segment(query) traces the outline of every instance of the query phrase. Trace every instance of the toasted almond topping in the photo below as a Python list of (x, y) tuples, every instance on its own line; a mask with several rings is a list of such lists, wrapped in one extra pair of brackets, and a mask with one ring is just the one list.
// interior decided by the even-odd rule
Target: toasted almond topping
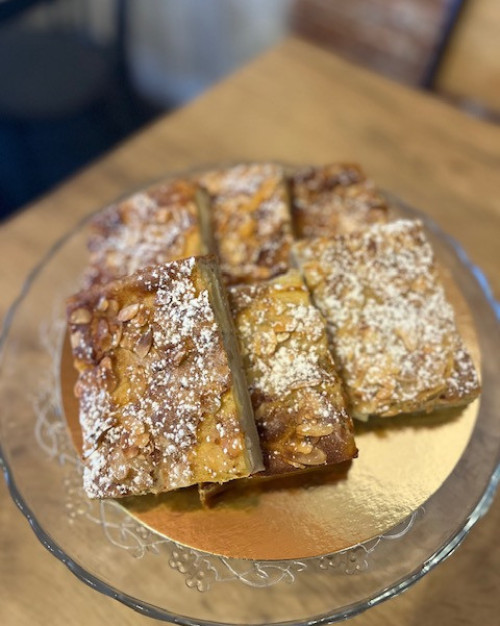
[(297, 469), (304, 469), (305, 466), (297, 461), (295, 457), (291, 457), (283, 456), (283, 460), (288, 464)]
[(115, 348), (119, 346), (122, 338), (123, 330), (122, 326), (120, 323), (114, 330), (112, 336), (112, 340), (111, 342), (113, 347)]
[(96, 307), (98, 311), (104, 312), (108, 309), (109, 305), (109, 301), (104, 297), (101, 297)]
[(130, 460), (131, 459), (136, 457), (139, 453), (139, 447), (134, 445), (127, 448), (124, 448), (123, 453), (126, 459)]
[(313, 445), (304, 441), (300, 441), (296, 446), (296, 451), (299, 453), (307, 455), (311, 454), (313, 450)]
[(139, 311), (139, 307), (140, 307), (139, 303), (135, 303), (126, 306), (120, 310), (117, 316), (118, 320), (122, 322), (126, 322), (132, 320), (136, 316)]
[(288, 332), (281, 332), (276, 334), (276, 338), (279, 344), (280, 343), (285, 341), (290, 337), (290, 333)]
[(109, 356), (105, 356), (100, 362), (100, 367), (107, 370), (112, 370), (113, 368), (112, 360)]
[(84, 388), (79, 380), (75, 383), (75, 384), (73, 389), (75, 397), (79, 399), (82, 395), (84, 392)]
[(115, 300), (109, 299), (108, 304), (107, 311), (109, 316), (114, 316), (118, 313), (119, 307), (118, 302)]
[(153, 341), (153, 334), (150, 328), (147, 332), (142, 335), (136, 344), (134, 348), (134, 352), (141, 358), (145, 358), (149, 352), (151, 348)]
[(78, 308), (73, 311), (70, 316), (70, 323), (75, 324), (89, 324), (92, 318), (91, 314), (89, 310), (84, 308)]
[(183, 362), (188, 355), (188, 353), (187, 349), (182, 349), (181, 347), (175, 354), (172, 359), (173, 364), (177, 367)]
[(295, 390), (296, 389), (307, 388), (316, 386), (321, 384), (322, 380), (319, 374), (317, 377), (311, 376), (310, 380), (298, 380), (294, 381), (289, 384), (289, 389)]
[(334, 426), (330, 424), (323, 424), (311, 422), (305, 422), (298, 425), (296, 431), (299, 436), (303, 436), (320, 437), (329, 435), (334, 431)]
[(294, 460), (299, 463), (307, 466), (320, 465), (325, 463), (327, 459), (326, 455), (324, 451), (318, 448), (314, 448), (309, 454), (294, 453)]
[(77, 331), (72, 333), (70, 337), (70, 341), (71, 345), (74, 350), (78, 348), (80, 345), (82, 340), (83, 334), (79, 331)]
[(138, 312), (133, 319), (135, 325), (140, 326), (142, 326), (147, 323), (148, 319), (148, 314), (146, 310), (147, 309), (141, 308)]
[(96, 336), (98, 341), (101, 342), (108, 338), (109, 334), (109, 327), (106, 320), (103, 318), (101, 318), (98, 323)]
[(145, 433), (140, 434), (135, 437), (135, 442), (134, 440), (135, 445), (139, 446), (139, 447), (143, 448), (148, 445), (150, 438), (149, 434), (147, 432), (143, 432)]
[(402, 329), (396, 328), (395, 330), (395, 334), (400, 337), (404, 345), (409, 352), (413, 352), (417, 349), (418, 345), (417, 339), (415, 335), (408, 332), (406, 332)]

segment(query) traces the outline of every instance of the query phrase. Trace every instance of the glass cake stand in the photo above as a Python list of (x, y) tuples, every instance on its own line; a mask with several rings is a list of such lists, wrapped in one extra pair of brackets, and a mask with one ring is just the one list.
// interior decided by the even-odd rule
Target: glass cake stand
[(44, 546), (86, 584), (150, 617), (182, 625), (221, 624), (323, 624), (341, 621), (405, 590), (453, 552), (476, 522), (489, 509), (499, 478), (500, 422), (497, 409), (500, 405), (498, 316), (500, 311), (480, 270), (469, 261), (462, 248), (425, 216), (390, 196), (402, 215), (422, 218), (441, 262), (448, 268), (471, 309), (479, 341), (483, 387), (479, 412), (469, 443), (450, 476), (434, 494), (400, 524), (369, 541), (332, 554), (297, 560), (273, 561), (238, 560), (205, 553), (179, 545), (144, 526), (113, 501), (89, 501), (82, 492), (80, 463), (67, 433), (59, 389), (59, 357), (65, 328), (63, 303), (66, 296), (75, 291), (86, 260), (86, 219), (59, 241), (32, 272), (8, 314), (1, 340), (0, 393), (2, 409), (0, 417), (0, 458), (11, 495)]

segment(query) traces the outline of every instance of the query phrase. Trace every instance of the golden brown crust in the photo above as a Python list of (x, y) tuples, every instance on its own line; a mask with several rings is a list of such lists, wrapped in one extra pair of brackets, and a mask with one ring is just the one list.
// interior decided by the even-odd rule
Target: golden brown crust
[(341, 383), (328, 348), (324, 319), (312, 305), (306, 288), (298, 272), (293, 270), (270, 281), (256, 285), (243, 285), (230, 288), (229, 296), (239, 340), (263, 453), (265, 470), (260, 475), (274, 475), (339, 463), (353, 458), (356, 454), (352, 421), (347, 412)]
[(367, 179), (359, 165), (338, 163), (317, 167), (307, 167), (297, 170), (290, 179), (292, 202), (292, 213), (295, 232), (298, 238), (329, 237), (337, 234), (346, 233), (377, 223), (387, 222), (388, 207), (385, 200), (371, 180)]
[(257, 438), (252, 412), (246, 414), (234, 385), (225, 342), (222, 336), (220, 313), (215, 309), (208, 282), (217, 280), (211, 260), (192, 258), (138, 272), (134, 275), (76, 295), (68, 301), (67, 311), (75, 363), (80, 374), (75, 391), (80, 403), (80, 421), (83, 435), (84, 485), (89, 497), (113, 497), (162, 492), (209, 480), (221, 482), (246, 475), (261, 468), (259, 449), (251, 446), (250, 436)]
[(341, 368), (354, 416), (365, 420), (369, 415), (390, 416), (400, 413), (429, 411), (438, 406), (447, 406), (467, 403), (479, 394), (480, 388), (477, 373), (458, 333), (452, 308), (447, 301), (437, 271), (433, 252), (419, 221), (402, 220), (329, 239), (321, 238), (295, 243), (294, 254), (300, 266), (315, 303), (326, 318), (337, 363)]
[(102, 284), (131, 274), (137, 270), (148, 266), (166, 263), (202, 253), (202, 248), (197, 209), (195, 200), (196, 186), (193, 181), (179, 179), (156, 185), (100, 212), (91, 223), (91, 232), (88, 244), (90, 255), (90, 262), (85, 278), (85, 285)]
[(207, 216), (206, 222), (210, 224), (212, 234), (208, 243), (212, 245), (211, 250), (219, 257), (222, 273), (228, 285), (266, 280), (287, 270), (289, 266), (289, 254), (292, 241), (291, 221), (288, 204), (288, 193), (283, 171), (279, 166), (272, 164), (254, 164), (252, 165), (241, 165), (228, 169), (209, 172), (200, 177), (199, 181), (202, 191), (200, 195), (200, 208)]

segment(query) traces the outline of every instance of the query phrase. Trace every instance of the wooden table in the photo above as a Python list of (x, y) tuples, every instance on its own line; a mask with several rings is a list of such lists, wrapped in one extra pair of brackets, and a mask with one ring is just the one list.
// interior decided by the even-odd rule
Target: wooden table
[[(174, 114), (166, 116), (0, 228), (0, 318), (17, 293), (26, 274), (51, 244), (84, 214), (108, 202), (126, 190), (177, 169), (223, 160), (277, 159), (294, 162), (360, 161), (378, 183), (429, 214), (464, 245), (474, 261), (485, 270), (496, 296), (500, 296), (499, 254), (500, 220), (500, 128), (467, 117), (447, 105), (363, 71), (298, 40), (289, 40)], [(10, 626), (147, 625), (152, 621), (87, 588), (43, 549), (11, 501), (4, 484), (0, 482), (0, 623)], [(500, 576), (500, 498), (496, 499), (488, 515), (478, 523), (457, 553), (404, 594), (351, 620), (357, 626), (469, 625), (498, 623)]]

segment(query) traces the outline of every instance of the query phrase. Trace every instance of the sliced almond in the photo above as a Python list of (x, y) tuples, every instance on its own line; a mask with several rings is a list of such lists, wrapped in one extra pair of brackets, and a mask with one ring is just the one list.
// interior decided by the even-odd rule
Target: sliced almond
[(111, 358), (108, 356), (104, 356), (101, 360), (99, 364), (102, 369), (111, 370), (113, 369), (113, 364)]
[(78, 308), (73, 311), (70, 316), (70, 323), (75, 324), (89, 324), (92, 318), (92, 316), (89, 310), (85, 308)]
[(149, 434), (146, 432), (143, 433), (138, 435), (134, 438), (134, 444), (142, 448), (146, 447), (149, 444), (150, 438)]
[(177, 367), (183, 362), (188, 355), (188, 350), (184, 348), (180, 347), (173, 356), (172, 359), (173, 364)]
[(396, 333), (400, 338), (408, 351), (413, 352), (417, 349), (418, 345), (417, 338), (413, 335), (401, 329), (396, 329)]
[(119, 311), (117, 317), (119, 321), (124, 322), (129, 321), (135, 317), (139, 311), (139, 307), (140, 307), (139, 303), (135, 303), (126, 306)]
[(297, 434), (301, 436), (320, 437), (330, 435), (334, 430), (334, 426), (331, 424), (326, 424), (311, 422), (305, 422), (298, 425), (296, 429)]
[(97, 337), (98, 341), (101, 341), (107, 338), (109, 334), (109, 327), (107, 321), (103, 318), (101, 318), (98, 323), (97, 328)]
[(148, 313), (146, 309), (142, 307), (134, 317), (133, 319), (134, 323), (138, 326), (142, 326), (147, 323), (148, 319)]
[(273, 355), (275, 351), (277, 346), (277, 339), (276, 334), (271, 330), (267, 330), (269, 331), (259, 333), (254, 339), (254, 349), (257, 355), (264, 356), (268, 356)]
[(311, 454), (313, 450), (313, 445), (304, 441), (300, 441), (296, 446), (296, 451), (299, 453), (307, 455)]
[(134, 347), (134, 351), (141, 359), (146, 357), (150, 350), (153, 342), (153, 334), (150, 328), (147, 332), (142, 335)]
[(84, 388), (79, 379), (75, 384), (73, 389), (75, 397), (78, 398), (79, 398), (83, 395), (84, 391)]
[(123, 449), (123, 454), (126, 459), (129, 460), (136, 457), (138, 455), (139, 451), (139, 447), (134, 445)]
[(71, 334), (70, 338), (70, 342), (71, 346), (74, 350), (78, 348), (81, 344), (83, 336), (81, 332), (80, 331), (76, 331)]
[(110, 454), (109, 461), (109, 465), (113, 478), (118, 481), (123, 481), (127, 476), (129, 472), (129, 467), (124, 456), (124, 453), (120, 450), (115, 450)]
[(288, 332), (281, 332), (276, 334), (276, 338), (279, 344), (285, 341), (290, 337), (290, 333)]
[(318, 448), (314, 448), (309, 454), (305, 454), (295, 453), (293, 459), (297, 462), (303, 465), (308, 466), (320, 465), (325, 463), (327, 459), (326, 455), (324, 451)]
[(116, 326), (116, 327), (113, 331), (112, 335), (111, 344), (113, 348), (115, 348), (119, 346), (122, 338), (123, 330), (122, 325), (120, 324)]
[(297, 469), (304, 469), (305, 466), (297, 461), (294, 457), (283, 457), (286, 462), (286, 463)]
[(293, 381), (289, 386), (289, 389), (294, 390), (315, 386), (321, 384), (322, 380), (320, 376), (315, 377), (311, 377), (307, 379)]
[(104, 312), (108, 309), (109, 305), (109, 301), (104, 297), (101, 297), (96, 307), (98, 311)]

